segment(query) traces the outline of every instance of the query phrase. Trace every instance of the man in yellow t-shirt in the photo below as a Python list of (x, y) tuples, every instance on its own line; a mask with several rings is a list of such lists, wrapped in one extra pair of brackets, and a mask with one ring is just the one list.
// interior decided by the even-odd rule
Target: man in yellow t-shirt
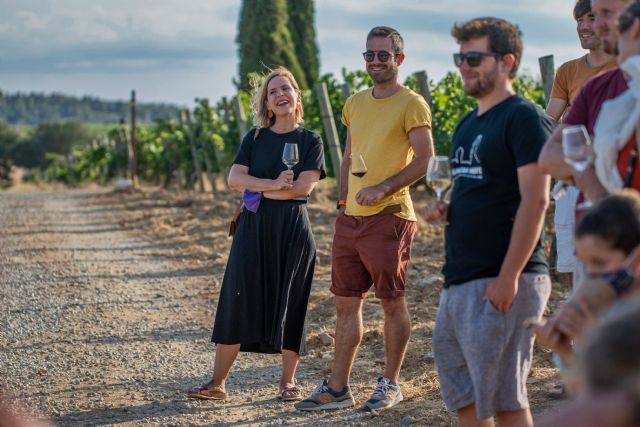
[[(295, 405), (297, 409), (307, 411), (349, 407), (355, 404), (349, 385), (349, 378), (354, 359), (363, 334), (362, 313), (363, 299), (373, 284), (384, 311), (385, 372), (378, 378), (374, 392), (364, 405), (366, 410), (378, 410), (392, 407), (403, 399), (398, 380), (410, 333), (410, 318), (404, 297), (406, 272), (410, 257), (412, 240), (416, 230), (416, 220), (408, 186), (425, 174), (428, 159), (433, 155), (430, 108), (423, 98), (398, 82), (398, 68), (404, 60), (403, 39), (397, 31), (388, 27), (375, 27), (368, 33), (364, 55), (367, 71), (373, 81), (373, 88), (355, 94), (345, 104), (342, 120), (348, 129), (344, 159), (341, 166), (341, 184), (332, 254), (332, 285), (337, 313), (335, 340), (335, 352), (331, 375), (306, 399)], [(355, 163), (360, 157), (367, 169)]]

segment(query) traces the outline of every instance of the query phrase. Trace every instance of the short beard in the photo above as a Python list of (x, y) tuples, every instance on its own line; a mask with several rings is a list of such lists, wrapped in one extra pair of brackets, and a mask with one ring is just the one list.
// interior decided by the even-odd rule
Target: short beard
[(614, 43), (610, 43), (610, 41), (606, 39), (602, 39), (602, 43), (603, 51), (608, 54), (611, 55), (616, 56), (618, 55), (617, 40), (614, 41)]
[(380, 84), (385, 83), (392, 80), (397, 76), (397, 71), (398, 73), (397, 67), (393, 63), (389, 66), (388, 70), (381, 74), (376, 77), (372, 76), (367, 69), (367, 71), (369, 75), (375, 83)]
[(481, 98), (491, 93), (495, 89), (498, 72), (497, 64), (490, 74), (485, 75), (484, 78), (480, 77), (476, 83), (471, 86), (465, 84), (463, 88), (464, 91), (467, 95), (477, 99)]
[(603, 44), (601, 40), (597, 39), (599, 40), (592, 41), (591, 43), (581, 44), (582, 49), (589, 50), (597, 50), (602, 47)]

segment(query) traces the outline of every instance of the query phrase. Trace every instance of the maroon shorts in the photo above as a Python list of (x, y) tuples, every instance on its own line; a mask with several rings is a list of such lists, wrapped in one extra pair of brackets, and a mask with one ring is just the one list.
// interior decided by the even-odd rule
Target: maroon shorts
[(375, 297), (380, 298), (392, 298), (405, 295), (406, 272), (411, 256), (411, 244), (417, 228), (415, 222), (406, 220), (391, 214), (380, 214), (364, 217), (351, 216), (341, 213), (336, 220), (332, 254), (332, 281), (331, 292), (338, 296), (363, 298), (371, 286), (375, 285)]

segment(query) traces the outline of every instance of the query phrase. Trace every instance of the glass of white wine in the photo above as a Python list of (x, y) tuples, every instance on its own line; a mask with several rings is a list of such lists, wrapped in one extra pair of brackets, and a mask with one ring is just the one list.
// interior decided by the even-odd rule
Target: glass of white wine
[(591, 141), (586, 128), (582, 125), (564, 127), (562, 131), (562, 145), (565, 162), (572, 166), (577, 172), (582, 172), (592, 163), (593, 159), (591, 147)]
[(438, 201), (442, 201), (442, 196), (447, 189), (451, 186), (451, 174), (449, 158), (446, 156), (432, 156), (429, 160), (426, 176), (427, 185), (433, 189), (436, 193)]
[(299, 162), (298, 145), (294, 143), (285, 143), (283, 151), (282, 160), (289, 170), (290, 170)]

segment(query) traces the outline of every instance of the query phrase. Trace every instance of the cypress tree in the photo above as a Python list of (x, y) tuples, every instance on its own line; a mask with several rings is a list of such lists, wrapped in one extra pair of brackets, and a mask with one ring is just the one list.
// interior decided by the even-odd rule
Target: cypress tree
[(237, 40), (240, 59), (239, 70), (240, 76), (239, 87), (245, 90), (249, 89), (248, 73), (253, 72), (264, 73), (268, 71), (265, 67), (274, 68), (278, 66), (284, 66), (291, 71), (302, 88), (308, 87), (305, 75), (296, 56), (294, 44), (288, 27), (287, 0), (243, 0), (240, 16)]
[(289, 30), (292, 36), (295, 47), (296, 55), (304, 73), (307, 81), (310, 85), (317, 81), (319, 76), (319, 62), (318, 47), (316, 42), (315, 21), (315, 14), (313, 0), (287, 0), (289, 23)]

